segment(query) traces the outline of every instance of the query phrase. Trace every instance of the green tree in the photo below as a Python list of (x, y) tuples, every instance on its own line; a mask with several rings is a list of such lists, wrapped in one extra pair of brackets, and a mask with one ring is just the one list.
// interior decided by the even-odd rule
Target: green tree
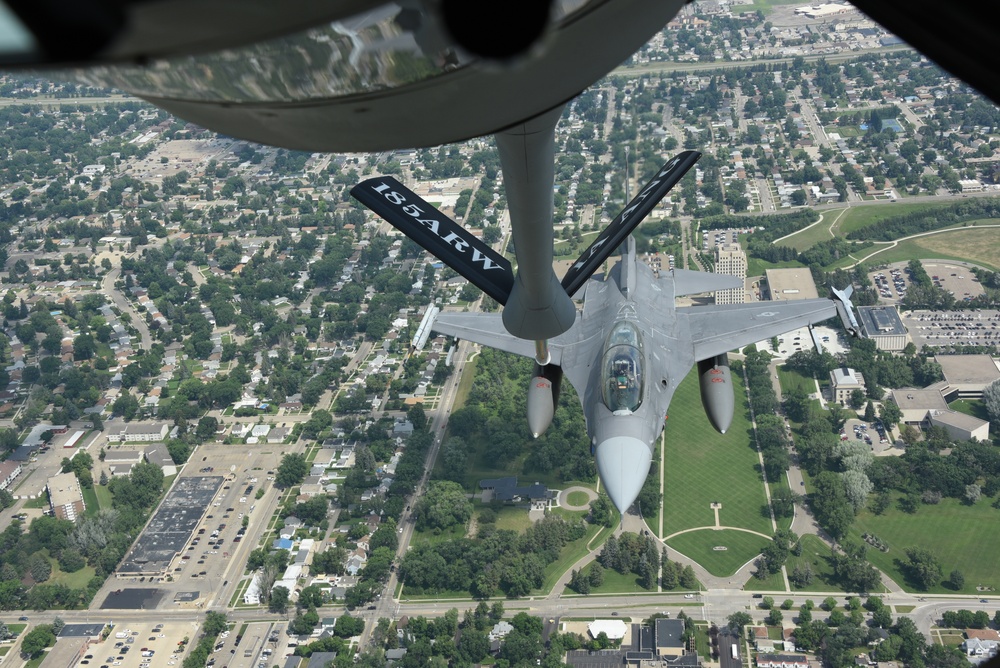
[(281, 461), (275, 477), (275, 485), (282, 489), (286, 489), (302, 482), (309, 470), (309, 465), (302, 453), (289, 453), (284, 455)]
[(56, 638), (51, 625), (46, 624), (42, 624), (37, 626), (26, 634), (21, 642), (21, 654), (28, 659), (34, 659), (41, 655), (45, 649), (55, 644)]
[(911, 580), (922, 590), (926, 590), (938, 584), (942, 578), (942, 568), (935, 556), (924, 547), (914, 546), (905, 550), (907, 556), (906, 569)]
[(287, 587), (279, 585), (274, 587), (271, 591), (268, 603), (269, 612), (283, 614), (287, 611), (289, 602), (289, 591)]

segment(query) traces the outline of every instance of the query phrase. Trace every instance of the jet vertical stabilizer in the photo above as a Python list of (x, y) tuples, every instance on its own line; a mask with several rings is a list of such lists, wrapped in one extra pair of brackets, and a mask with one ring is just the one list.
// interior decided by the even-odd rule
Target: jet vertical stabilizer
[(702, 155), (695, 151), (686, 151), (670, 159), (613, 220), (572, 266), (562, 280), (562, 285), (568, 295), (575, 295), (607, 258), (611, 256), (655, 206), (699, 159)]
[(853, 285), (849, 285), (843, 290), (839, 290), (831, 286), (831, 290), (838, 315), (839, 315), (845, 328), (853, 337), (861, 337), (861, 329), (854, 312), (854, 308), (850, 300), (850, 298), (853, 293)]

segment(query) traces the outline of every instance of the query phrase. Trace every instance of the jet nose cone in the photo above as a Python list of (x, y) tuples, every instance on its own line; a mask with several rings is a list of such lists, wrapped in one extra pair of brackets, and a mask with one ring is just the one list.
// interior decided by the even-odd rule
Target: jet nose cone
[(652, 455), (650, 447), (640, 440), (630, 437), (614, 437), (600, 443), (596, 448), (595, 455), (598, 470), (606, 491), (613, 503), (623, 514), (634, 502), (641, 490), (649, 471)]

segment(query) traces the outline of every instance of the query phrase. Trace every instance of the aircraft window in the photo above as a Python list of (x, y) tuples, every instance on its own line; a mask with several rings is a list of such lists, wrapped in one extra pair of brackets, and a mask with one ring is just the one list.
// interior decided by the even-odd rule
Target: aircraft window
[(635, 411), (641, 403), (642, 399), (643, 378), (642, 373), (641, 341), (637, 330), (630, 323), (620, 323), (609, 335), (602, 367), (602, 381), (604, 402), (612, 412), (623, 411)]

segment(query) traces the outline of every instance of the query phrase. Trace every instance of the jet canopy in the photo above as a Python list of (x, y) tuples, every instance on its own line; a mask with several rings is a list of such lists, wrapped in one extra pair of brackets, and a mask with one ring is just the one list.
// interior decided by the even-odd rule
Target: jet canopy
[(612, 412), (633, 412), (638, 409), (642, 401), (643, 380), (642, 367), (642, 340), (638, 329), (631, 322), (623, 321), (615, 324), (607, 339), (602, 364), (602, 376), (603, 398), (606, 405)]

